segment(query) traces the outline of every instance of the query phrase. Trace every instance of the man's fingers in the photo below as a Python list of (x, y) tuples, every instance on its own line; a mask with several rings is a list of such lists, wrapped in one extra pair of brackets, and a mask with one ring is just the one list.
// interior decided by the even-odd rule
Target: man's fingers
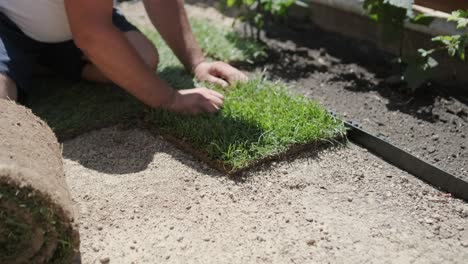
[(224, 96), (220, 93), (216, 91), (212, 90), (209, 90), (212, 95), (218, 98), (222, 101), (224, 101)]
[(214, 70), (213, 74), (222, 78), (228, 81), (229, 84), (234, 84), (235, 82), (242, 81), (246, 81), (249, 79), (248, 78), (245, 74), (233, 67), (228, 64), (220, 62), (213, 64), (213, 70)]
[(203, 108), (204, 112), (213, 113), (215, 113), (219, 111), (220, 110), (220, 106), (218, 106), (212, 101), (208, 100), (203, 104)]
[(207, 79), (208, 82), (219, 85), (223, 87), (227, 87), (229, 84), (224, 80), (220, 78), (218, 78), (214, 76), (209, 76)]
[(246, 74), (243, 73), (239, 71), (240, 74), (239, 79), (239, 80), (243, 82), (247, 82), (249, 79)]
[(223, 100), (215, 96), (212, 96), (210, 99), (213, 104), (219, 109), (223, 106)]

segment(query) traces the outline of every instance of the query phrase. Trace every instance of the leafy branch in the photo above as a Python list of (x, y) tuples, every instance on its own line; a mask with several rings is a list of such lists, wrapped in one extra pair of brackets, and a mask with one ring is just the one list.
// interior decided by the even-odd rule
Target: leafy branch
[(260, 41), (260, 33), (262, 28), (264, 28), (265, 24), (268, 19), (275, 19), (285, 17), (288, 11), (293, 4), (304, 6), (308, 5), (302, 0), (219, 0), (223, 9), (230, 8), (235, 8), (239, 12), (236, 19), (246, 22), (246, 26), (250, 28), (250, 35)]
[(421, 49), (414, 55), (404, 56), (403, 52), (404, 30), (405, 23), (410, 23), (428, 26), (435, 18), (424, 14), (415, 14), (412, 8), (413, 0), (363, 0), (363, 7), (366, 11), (371, 19), (382, 24), (383, 41), (390, 42), (400, 41), (400, 60), (407, 65), (402, 77), (413, 91), (419, 87), (431, 77), (433, 71), (439, 64), (433, 56), (436, 52), (440, 52), (446, 50), (451, 57), (457, 57), (464, 62), (465, 58), (465, 48), (468, 44), (468, 35), (465, 30), (468, 26), (468, 11), (460, 10), (452, 12), (447, 21), (457, 23), (457, 29), (465, 31), (461, 34), (438, 36), (430, 39), (439, 46), (429, 50)]

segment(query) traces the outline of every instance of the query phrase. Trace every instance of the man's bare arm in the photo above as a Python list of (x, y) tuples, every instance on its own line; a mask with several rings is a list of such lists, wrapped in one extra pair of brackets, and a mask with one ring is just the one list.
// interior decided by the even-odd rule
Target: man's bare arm
[(191, 89), (182, 91), (175, 91), (155, 74), (144, 62), (122, 33), (112, 24), (113, 0), (64, 0), (75, 43), (103, 73), (108, 78), (148, 105), (154, 107), (162, 107), (171, 111), (190, 114), (197, 114), (203, 112), (217, 112), (223, 104), (223, 96), (217, 92), (204, 88)]
[(153, 24), (166, 42), (171, 48), (187, 70), (192, 71), (199, 64), (205, 60), (202, 52), (195, 39), (190, 26), (184, 6), (184, 0), (144, 0), (145, 7), (150, 18)]
[(156, 107), (164, 106), (170, 103), (174, 94), (174, 90), (161, 80), (154, 73), (143, 61), (125, 37), (113, 24), (112, 20), (113, 4), (113, 0), (65, 0), (66, 9), (74, 39), (77, 45), (104, 74), (114, 82), (145, 103), (151, 106)]
[(190, 26), (184, 6), (184, 0), (144, 0), (145, 7), (150, 18), (156, 28), (188, 71), (193, 71), (197, 79), (217, 84), (223, 86), (239, 81), (244, 81), (248, 79), (243, 73), (231, 66), (222, 62), (208, 62), (204, 61), (204, 57), (202, 52), (195, 39)]

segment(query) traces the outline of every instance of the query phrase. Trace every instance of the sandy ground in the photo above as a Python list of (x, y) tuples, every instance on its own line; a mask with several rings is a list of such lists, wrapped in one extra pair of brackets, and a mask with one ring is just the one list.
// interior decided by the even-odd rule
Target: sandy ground
[(330, 150), (319, 153), (310, 152), (292, 161), (273, 164), (270, 168), (251, 173), (242, 181), (232, 180), (196, 161), (190, 156), (181, 152), (168, 143), (142, 130), (122, 130), (118, 128), (110, 128), (90, 133), (64, 143), (65, 168), (68, 182), (81, 214), (82, 263), (96, 263), (107, 258), (116, 263), (303, 263), (311, 262), (326, 263), (464, 263), (468, 257), (468, 204), (449, 197), (409, 175), (392, 167), (356, 146)]
[(230, 179), (178, 150), (170, 144), (146, 131), (135, 129), (126, 130), (115, 127), (89, 133), (63, 143), (64, 164), (69, 185), (80, 212), (82, 263), (208, 263), (465, 263), (468, 258), (468, 204), (445, 194), (382, 161), (355, 145), (316, 153), (312, 151), (290, 161), (284, 161), (250, 173), (241, 180)]

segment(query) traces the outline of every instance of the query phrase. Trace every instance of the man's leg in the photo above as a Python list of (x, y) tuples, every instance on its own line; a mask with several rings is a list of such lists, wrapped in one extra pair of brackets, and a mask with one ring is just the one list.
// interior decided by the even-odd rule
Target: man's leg
[[(155, 46), (141, 33), (137, 31), (130, 31), (124, 33), (128, 40), (148, 66), (156, 71), (157, 66), (159, 62), (159, 57), (158, 52)], [(93, 64), (89, 63), (84, 67), (82, 75), (83, 79), (96, 82), (106, 83), (110, 82), (108, 78), (102, 74), (100, 70)]]
[(16, 84), (9, 77), (5, 75), (0, 73), (0, 99), (17, 100), (17, 91)]

